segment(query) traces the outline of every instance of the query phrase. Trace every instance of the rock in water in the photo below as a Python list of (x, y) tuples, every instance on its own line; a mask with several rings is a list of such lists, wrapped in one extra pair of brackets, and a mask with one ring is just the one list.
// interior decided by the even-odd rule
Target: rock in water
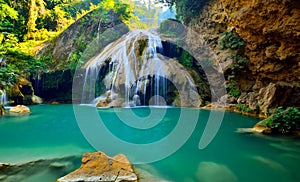
[(133, 182), (137, 182), (138, 178), (134, 171), (133, 167), (128, 160), (125, 155), (121, 154), (111, 158), (104, 153), (100, 152), (96, 152), (94, 153), (85, 153), (82, 158), (82, 164), (80, 168), (63, 177), (58, 179), (57, 182), (78, 182), (76, 181), (85, 182), (114, 181), (119, 182), (124, 181)]
[(254, 133), (268, 134), (272, 134), (272, 132), (271, 128), (267, 127), (264, 123), (267, 119), (266, 119), (262, 121), (261, 121), (256, 124), (255, 124), (253, 128), (238, 128), (237, 131), (239, 133), (251, 133), (249, 134)]
[(14, 104), (23, 104), (28, 105), (33, 104), (32, 101), (32, 97), (34, 94), (34, 90), (32, 85), (31, 82), (26, 79), (21, 77), (18, 80), (14, 85), (12, 89), (13, 89), (11, 94), (9, 96), (14, 102)]
[(196, 174), (197, 180), (197, 181), (206, 182), (237, 182), (238, 180), (236, 176), (227, 166), (220, 164), (212, 162), (201, 162), (198, 167), (198, 170)]
[(5, 115), (5, 109), (3, 105), (0, 105), (0, 116), (3, 115)]
[(0, 161), (0, 172), (3, 168), (4, 169), (10, 166), (10, 164), (8, 163), (1, 163)]
[(17, 106), (10, 109), (9, 111), (13, 113), (23, 114), (30, 113), (30, 109), (27, 107), (23, 105), (17, 105)]
[(32, 98), (32, 103), (37, 104), (42, 104), (43, 103), (43, 99), (35, 95), (33, 95)]
[(253, 127), (253, 131), (260, 133), (267, 134), (271, 134), (272, 132), (271, 128), (268, 127), (264, 124), (262, 124), (266, 121), (264, 120), (262, 121), (261, 121), (254, 125), (256, 126)]

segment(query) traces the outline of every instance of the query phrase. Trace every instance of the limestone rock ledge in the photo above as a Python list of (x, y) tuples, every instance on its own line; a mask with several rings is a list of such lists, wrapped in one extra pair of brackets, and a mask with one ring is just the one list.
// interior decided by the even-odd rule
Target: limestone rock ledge
[[(192, 52), (196, 52), (201, 45), (209, 46), (215, 54), (215, 58), (213, 62), (213, 66), (222, 68), (226, 79), (232, 73), (231, 70), (235, 59), (231, 56), (238, 53), (237, 52), (249, 60), (244, 69), (240, 69), (234, 73), (234, 79), (237, 84), (237, 88), (241, 91), (244, 104), (253, 110), (259, 106), (261, 113), (266, 115), (269, 108), (275, 108), (279, 106), (300, 106), (300, 62), (300, 45), (299, 47), (300, 33), (299, 25), (300, 23), (300, 5), (299, 1), (291, 0), (226, 0), (210, 0), (202, 10), (199, 16), (191, 17), (191, 21), (189, 25), (191, 28), (186, 37), (186, 41)], [(222, 40), (222, 33), (227, 31), (232, 31), (245, 42), (245, 47), (239, 50), (222, 50), (220, 47), (220, 40)], [(203, 39), (195, 39), (195, 33), (201, 35)]]
[(82, 158), (82, 164), (80, 168), (63, 177), (58, 179), (57, 182), (85, 182), (114, 181), (119, 182), (123, 181), (130, 182), (137, 182), (138, 178), (132, 166), (124, 154), (120, 154), (112, 158), (108, 156), (102, 152), (96, 152), (94, 153), (85, 153)]

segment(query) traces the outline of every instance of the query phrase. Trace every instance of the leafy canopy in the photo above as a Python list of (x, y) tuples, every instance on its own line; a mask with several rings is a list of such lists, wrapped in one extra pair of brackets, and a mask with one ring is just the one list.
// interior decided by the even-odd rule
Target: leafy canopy
[(286, 134), (292, 133), (294, 131), (300, 127), (300, 112), (297, 108), (293, 107), (288, 107), (287, 109), (283, 109), (283, 107), (278, 107), (277, 111), (269, 118), (264, 121), (264, 125), (265, 125), (271, 129), (273, 133)]
[[(131, 5), (120, 0), (24, 0), (20, 1), (0, 0), (0, 81), (0, 85), (10, 85), (14, 83), (19, 76), (27, 76), (41, 73), (50, 69), (50, 65), (55, 64), (50, 54), (39, 58), (34, 57), (36, 53), (42, 46), (46, 42), (55, 40), (58, 36), (74, 22), (88, 13), (96, 9), (107, 12), (103, 14), (107, 14), (112, 9), (125, 22), (129, 22), (131, 17), (133, 16), (133, 8)], [(75, 57), (74, 60), (78, 61), (79, 57)]]
[(185, 23), (189, 23), (191, 19), (199, 14), (204, 6), (209, 0), (156, 0), (156, 2), (164, 3), (166, 5), (170, 7), (176, 6), (177, 19)]

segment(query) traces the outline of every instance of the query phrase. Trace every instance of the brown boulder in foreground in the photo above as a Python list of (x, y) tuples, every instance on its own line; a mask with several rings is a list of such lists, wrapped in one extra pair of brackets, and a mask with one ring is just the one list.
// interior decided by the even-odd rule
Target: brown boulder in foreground
[(120, 181), (133, 182), (137, 182), (138, 178), (134, 171), (133, 167), (128, 160), (125, 155), (121, 154), (111, 158), (104, 153), (100, 152), (96, 152), (94, 153), (85, 153), (82, 158), (82, 164), (80, 168), (63, 177), (58, 179), (57, 182), (96, 182), (103, 181), (107, 182), (111, 181), (122, 182)]

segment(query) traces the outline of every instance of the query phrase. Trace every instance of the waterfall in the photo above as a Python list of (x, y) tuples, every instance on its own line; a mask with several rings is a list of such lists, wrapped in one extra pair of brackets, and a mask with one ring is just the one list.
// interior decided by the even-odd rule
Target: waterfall
[[(7, 92), (3, 89), (2, 91), (0, 88), (0, 105), (6, 105), (8, 103), (8, 99), (6, 93)], [(6, 67), (6, 61), (2, 59), (4, 58), (0, 57), (0, 68), (5, 67)]]
[(100, 54), (88, 61), (85, 65), (85, 75), (82, 93), (81, 103), (86, 104), (92, 104), (99, 107), (106, 106), (110, 104), (127, 107), (142, 105), (171, 105), (165, 100), (173, 100), (169, 98), (171, 85), (181, 90), (185, 90), (188, 95), (195, 95), (196, 90), (191, 77), (181, 64), (174, 60), (163, 56), (163, 46), (160, 37), (153, 28), (152, 30), (133, 30), (114, 42), (105, 47)]
[(8, 100), (5, 90), (0, 90), (0, 105), (6, 105), (8, 102)]

